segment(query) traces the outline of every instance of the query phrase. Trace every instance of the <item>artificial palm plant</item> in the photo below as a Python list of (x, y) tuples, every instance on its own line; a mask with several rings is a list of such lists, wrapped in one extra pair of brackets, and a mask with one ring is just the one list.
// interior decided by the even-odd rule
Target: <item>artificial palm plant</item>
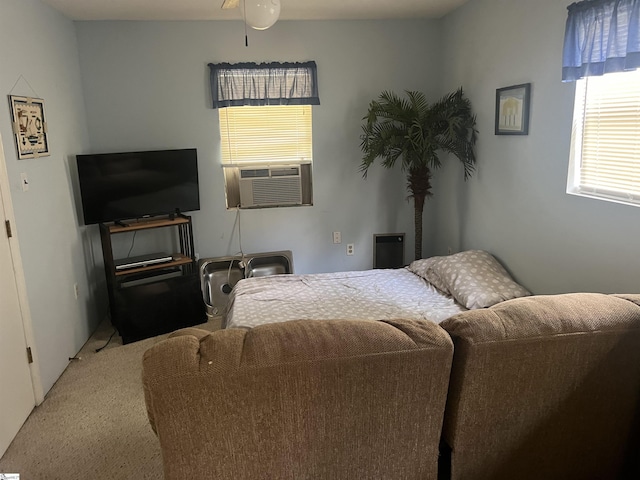
[(407, 98), (403, 98), (392, 92), (385, 91), (375, 100), (370, 103), (367, 116), (362, 119), (367, 121), (362, 127), (361, 148), (364, 155), (361, 166), (364, 178), (377, 157), (381, 157), (382, 167), (391, 168), (400, 160), (402, 169), (407, 172), (407, 188), (414, 201), (415, 243), (415, 259), (422, 258), (422, 217), (425, 199), (432, 195), (431, 186), (432, 171), (441, 166), (440, 153), (452, 154), (463, 163), (465, 180), (472, 174), (475, 168), (476, 117), (472, 113), (470, 103), (461, 88), (430, 105), (423, 93), (415, 91), (406, 91)]

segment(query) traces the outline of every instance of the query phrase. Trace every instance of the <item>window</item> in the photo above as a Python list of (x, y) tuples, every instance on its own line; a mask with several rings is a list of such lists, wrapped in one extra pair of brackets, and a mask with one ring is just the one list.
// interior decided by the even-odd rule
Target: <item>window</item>
[(223, 164), (232, 165), (257, 164), (310, 163), (312, 156), (312, 122), (310, 105), (300, 105), (298, 106), (230, 107), (219, 110), (222, 153)]
[(638, 20), (640, 12), (640, 0), (585, 0), (569, 5), (564, 38), (562, 80), (567, 81), (576, 81), (576, 92), (567, 191), (569, 193), (640, 206), (640, 70), (640, 24)]
[(586, 77), (577, 81), (571, 151), (567, 189), (567, 193), (580, 195), (640, 206), (640, 69), (631, 72), (612, 73), (601, 76)]
[(316, 63), (310, 61), (301, 63), (275, 63), (209, 64), (213, 109), (219, 109), (222, 161), (224, 167), (226, 202), (228, 208), (242, 207), (247, 208), (312, 204), (312, 182), (311, 175), (312, 153), (312, 116), (311, 105), (319, 105)]
[[(225, 179), (227, 208), (233, 208), (239, 205), (246, 206), (312, 205), (311, 173), (312, 153), (312, 107), (308, 105), (279, 105), (277, 106), (247, 106), (223, 108), (219, 110), (222, 155), (222, 162), (225, 169)], [(252, 191), (248, 200), (243, 194), (250, 186)], [(267, 189), (254, 198), (256, 189)]]

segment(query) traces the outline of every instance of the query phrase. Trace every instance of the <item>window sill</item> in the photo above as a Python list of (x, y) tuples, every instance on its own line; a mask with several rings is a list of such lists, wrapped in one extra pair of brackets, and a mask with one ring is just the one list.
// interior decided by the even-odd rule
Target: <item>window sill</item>
[(640, 207), (640, 199), (636, 200), (634, 199), (628, 199), (612, 195), (608, 195), (600, 193), (582, 191), (574, 190), (576, 191), (567, 190), (567, 194), (591, 199), (626, 205), (636, 207)]

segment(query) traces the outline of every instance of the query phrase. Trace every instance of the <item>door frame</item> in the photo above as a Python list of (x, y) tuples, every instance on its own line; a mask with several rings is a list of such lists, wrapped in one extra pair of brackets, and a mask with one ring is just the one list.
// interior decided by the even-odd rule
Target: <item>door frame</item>
[[(21, 313), (21, 317), (26, 344), (31, 350), (33, 362), (29, 365), (36, 406), (39, 405), (44, 401), (44, 395), (40, 373), (39, 363), (28, 299), (22, 260), (19, 247), (16, 224), (11, 197), (10, 185), (4, 152), (2, 138), (0, 133), (0, 193), (4, 207), (4, 217), (11, 223), (12, 231), (12, 236), (9, 240), (9, 244), (13, 265), (13, 270)], [(1, 235), (6, 233), (0, 232)]]

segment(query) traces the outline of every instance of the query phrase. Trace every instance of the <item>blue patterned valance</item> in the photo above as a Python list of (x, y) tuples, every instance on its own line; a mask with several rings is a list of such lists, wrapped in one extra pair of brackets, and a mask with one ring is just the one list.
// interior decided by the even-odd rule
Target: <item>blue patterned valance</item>
[(616, 72), (640, 68), (640, 0), (586, 0), (569, 5), (565, 32), (562, 81), (571, 81), (588, 76), (596, 76), (611, 72)]
[(209, 64), (212, 94), (213, 109), (233, 106), (296, 105), (319, 105), (319, 100), (317, 80), (317, 67), (314, 61), (300, 63), (241, 63), (232, 65), (228, 63)]

